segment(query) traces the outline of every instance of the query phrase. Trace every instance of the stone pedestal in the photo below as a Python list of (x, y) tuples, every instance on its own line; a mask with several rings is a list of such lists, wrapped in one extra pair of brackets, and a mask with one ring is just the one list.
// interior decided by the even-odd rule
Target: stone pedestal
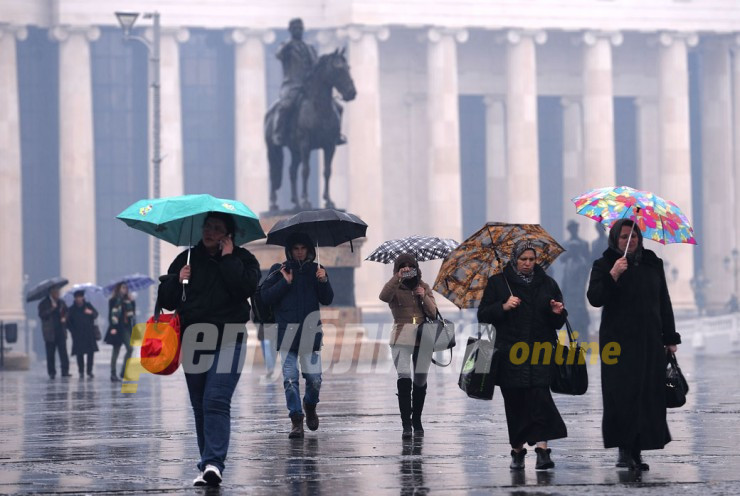
[[(354, 288), (354, 271), (361, 263), (360, 251), (365, 239), (353, 240), (351, 251), (349, 242), (336, 247), (318, 247), (318, 257), (321, 265), (325, 267), (329, 276), (334, 293), (334, 301), (332, 305), (320, 308), (324, 334), (322, 354), (325, 369), (331, 365), (334, 369), (338, 363), (348, 367), (358, 363), (386, 361), (390, 356), (386, 342), (367, 339), (363, 325), (361, 309), (356, 306)], [(285, 250), (283, 246), (268, 245), (261, 241), (250, 243), (247, 247), (257, 258), (263, 272), (268, 271), (273, 264), (285, 261)], [(291, 213), (274, 215), (264, 214), (259, 217), (262, 227), (266, 233), (279, 221), (291, 216)]]

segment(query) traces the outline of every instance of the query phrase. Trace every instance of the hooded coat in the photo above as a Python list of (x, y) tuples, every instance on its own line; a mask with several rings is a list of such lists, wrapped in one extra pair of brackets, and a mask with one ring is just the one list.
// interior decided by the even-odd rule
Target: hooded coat
[[(216, 325), (221, 333), (225, 324), (247, 324), (250, 314), (250, 306), (248, 300), (254, 293), (260, 277), (259, 261), (247, 250), (236, 245), (232, 253), (224, 256), (219, 252), (213, 255), (209, 254), (201, 240), (191, 251), (190, 263), (192, 270), (189, 284), (183, 287), (179, 280), (179, 271), (187, 264), (187, 250), (177, 256), (168, 269), (168, 274), (172, 276), (161, 278), (158, 294), (158, 302), (164, 309), (176, 310), (179, 314), (183, 331), (190, 325), (196, 323), (207, 323)], [(186, 294), (186, 299), (182, 302), (183, 290)]]
[[(411, 255), (404, 254), (399, 256), (394, 263), (392, 278), (384, 285), (378, 298), (389, 305), (394, 319), (394, 323), (390, 339), (390, 345), (416, 346), (417, 326), (424, 322), (425, 315), (433, 319), (436, 315), (437, 307), (431, 288), (421, 278), (421, 271), (415, 258)], [(396, 275), (404, 263), (412, 264), (417, 271), (417, 277), (408, 280), (399, 279)], [(424, 296), (420, 297), (414, 294), (417, 285), (424, 289)]]
[[(100, 351), (96, 342), (94, 332), (95, 320), (98, 316), (98, 312), (89, 302), (85, 301), (81, 307), (73, 303), (69, 308), (66, 323), (73, 339), (71, 355), (81, 355)], [(92, 310), (91, 314), (84, 313), (86, 309)]]
[(615, 364), (601, 363), (601, 376), (604, 413), (602, 427), (605, 448), (624, 447), (646, 450), (663, 448), (671, 439), (666, 420), (665, 381), (667, 364), (664, 345), (680, 344), (681, 339), (676, 329), (662, 261), (654, 252), (642, 248), (642, 239), (638, 229), (639, 244), (635, 256), (628, 256), (628, 268), (615, 282), (609, 272), (622, 254), (616, 248), (616, 237), (625, 221), (620, 221), (611, 228), (609, 247), (593, 265), (587, 295), (592, 306), (603, 308), (599, 336), (601, 350), (607, 343), (616, 342), (622, 348)]
[[(320, 282), (316, 276), (319, 265), (314, 262), (316, 255), (314, 244), (308, 234), (296, 233), (289, 237), (285, 247), (286, 261), (281, 264), (274, 264), (269, 271), (270, 276), (261, 284), (261, 296), (264, 303), (272, 306), (278, 329), (278, 350), (288, 349), (292, 352), (301, 353), (320, 350), (323, 336), (319, 314), (315, 314), (311, 319), (306, 320), (311, 314), (320, 310), (320, 305), (331, 305), (334, 294), (328, 276), (325, 282)], [(308, 250), (306, 259), (301, 262), (293, 258), (291, 248), (297, 244), (304, 244)], [(290, 285), (279, 271), (283, 265), (291, 269), (293, 277)], [(291, 340), (289, 348), (282, 343), (286, 336)], [(306, 333), (305, 344), (303, 337)]]
[[(532, 359), (535, 343), (550, 343), (554, 345), (557, 340), (557, 332), (565, 323), (567, 312), (563, 311), (560, 315), (553, 313), (550, 304), (550, 300), (562, 301), (562, 294), (555, 280), (548, 276), (539, 265), (535, 264), (531, 283), (527, 284), (514, 270), (511, 264), (507, 264), (502, 273), (489, 277), (477, 314), (479, 322), (493, 324), (496, 329), (495, 345), (500, 354), (497, 384), (502, 387), (517, 388), (549, 387), (551, 379), (551, 364), (545, 360), (547, 352), (538, 351), (536, 363), (532, 364)], [(526, 343), (530, 354), (522, 364), (514, 364), (510, 359), (511, 348), (519, 342)], [(503, 306), (512, 294), (521, 299), (520, 307), (504, 312)]]

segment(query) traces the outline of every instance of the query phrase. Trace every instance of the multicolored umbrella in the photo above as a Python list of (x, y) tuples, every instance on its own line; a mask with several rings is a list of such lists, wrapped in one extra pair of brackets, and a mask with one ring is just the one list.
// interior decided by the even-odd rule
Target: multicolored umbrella
[(136, 273), (120, 277), (103, 288), (103, 291), (106, 296), (110, 296), (118, 284), (125, 283), (129, 290), (130, 291), (140, 291), (147, 288), (155, 283), (155, 280), (145, 275)]
[(638, 190), (624, 186), (593, 189), (570, 200), (576, 205), (576, 212), (599, 222), (607, 228), (611, 227), (613, 223), (622, 218), (631, 218), (636, 221), (645, 238), (664, 244), (675, 243), (696, 244), (693, 229), (687, 217), (675, 203), (664, 199), (650, 192)]
[(460, 244), (452, 239), (446, 239), (435, 237), (414, 235), (406, 238), (389, 240), (384, 242), (369, 255), (365, 260), (379, 262), (387, 264), (395, 262), (399, 255), (406, 253), (414, 255), (417, 261), (420, 262), (444, 258)]
[(512, 224), (493, 222), (487, 224), (461, 244), (446, 257), (435, 281), (433, 289), (444, 296), (461, 309), (477, 307), (481, 299), (489, 277), (501, 272), (508, 261), (515, 242), (526, 239), (533, 244), (537, 253), (537, 263), (545, 269), (565, 250), (558, 242), (538, 224)]

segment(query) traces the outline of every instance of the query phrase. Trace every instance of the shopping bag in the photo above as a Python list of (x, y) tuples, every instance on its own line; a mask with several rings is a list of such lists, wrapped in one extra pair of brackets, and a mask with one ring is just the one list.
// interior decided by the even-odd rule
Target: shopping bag
[(574, 395), (583, 395), (587, 391), (588, 385), (588, 378), (585, 351), (575, 339), (572, 330), (570, 323), (566, 320), (566, 325), (569, 341), (569, 346), (563, 346), (558, 343), (555, 344), (554, 357), (552, 367), (552, 372), (550, 388), (552, 392), (556, 393)]
[(479, 326), (478, 336), (468, 338), (463, 364), (458, 382), (459, 387), (471, 398), (486, 400), (491, 400), (493, 396), (496, 377), (498, 369), (498, 353), (495, 347), (490, 325), (487, 332), (488, 340), (483, 337)]

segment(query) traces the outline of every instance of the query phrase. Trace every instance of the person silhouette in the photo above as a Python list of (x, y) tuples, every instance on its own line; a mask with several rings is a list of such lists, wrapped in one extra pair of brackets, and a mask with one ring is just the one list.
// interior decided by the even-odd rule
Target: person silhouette
[(590, 320), (586, 303), (586, 284), (590, 272), (591, 262), (589, 244), (578, 236), (579, 226), (576, 221), (570, 220), (566, 227), (571, 237), (564, 243), (566, 251), (561, 257), (561, 261), (564, 265), (563, 282), (563, 297), (568, 309), (568, 319), (574, 330), (578, 332), (581, 340), (587, 340)]

